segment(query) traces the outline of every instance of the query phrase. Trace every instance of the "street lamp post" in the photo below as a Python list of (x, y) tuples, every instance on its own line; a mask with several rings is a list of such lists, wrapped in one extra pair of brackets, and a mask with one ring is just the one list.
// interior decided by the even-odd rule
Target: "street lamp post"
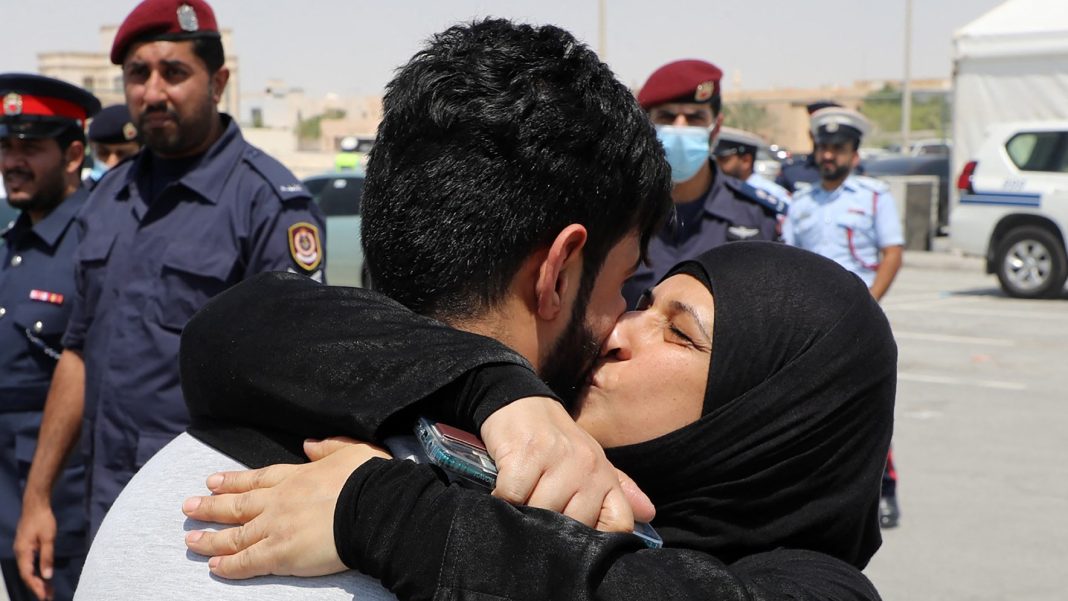
[(901, 132), (901, 140), (902, 152), (907, 152), (910, 140), (912, 98), (911, 97), (911, 56), (912, 16), (912, 0), (905, 0), (905, 32), (904, 55), (904, 78), (902, 89)]

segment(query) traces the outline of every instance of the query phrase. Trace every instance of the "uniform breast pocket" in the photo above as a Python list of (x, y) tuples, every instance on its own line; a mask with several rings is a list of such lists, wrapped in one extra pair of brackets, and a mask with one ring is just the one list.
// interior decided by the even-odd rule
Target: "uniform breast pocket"
[(84, 314), (89, 315), (95, 314), (95, 308), (102, 291), (108, 260), (115, 241), (115, 234), (91, 235), (82, 240), (75, 253), (75, 260), (78, 267), (76, 275), (81, 293), (84, 295)]
[(48, 348), (55, 353), (61, 352), (60, 341), (67, 324), (69, 313), (63, 306), (42, 302), (29, 300), (21, 303), (14, 307), (12, 318), (21, 330), (27, 332), (36, 340), (35, 344), (43, 355), (49, 354)]
[(161, 264), (161, 274), (154, 291), (155, 319), (164, 328), (180, 332), (195, 312), (211, 298), (228, 287), (236, 262), (235, 255), (222, 253), (217, 249), (201, 245), (181, 243), (170, 245), (165, 252)]

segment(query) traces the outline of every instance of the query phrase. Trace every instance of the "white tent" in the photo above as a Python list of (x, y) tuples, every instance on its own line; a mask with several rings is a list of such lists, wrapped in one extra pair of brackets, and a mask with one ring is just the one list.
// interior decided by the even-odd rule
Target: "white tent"
[(1011, 121), (1068, 119), (1068, 0), (1009, 0), (957, 31), (954, 36), (954, 95), (953, 176), (959, 174), (962, 167), (977, 152), (989, 124)]

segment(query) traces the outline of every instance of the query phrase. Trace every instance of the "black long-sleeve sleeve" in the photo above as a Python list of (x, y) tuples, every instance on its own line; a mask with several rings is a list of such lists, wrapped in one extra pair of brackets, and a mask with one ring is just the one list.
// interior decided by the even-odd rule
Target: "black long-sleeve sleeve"
[(335, 515), (335, 544), (344, 563), (378, 578), (402, 600), (436, 599), (515, 600), (632, 600), (643, 599), (786, 601), (878, 601), (878, 594), (859, 569), (817, 552), (783, 549), (752, 555), (730, 566), (702, 552), (678, 549), (646, 549), (636, 536), (597, 532), (554, 512), (510, 505), (480, 492), (446, 485), (432, 468), (403, 461), (372, 460), (353, 473), (340, 495)]
[(416, 314), (384, 296), (362, 289), (323, 286), (295, 274), (268, 273), (246, 280), (210, 301), (188, 324), (181, 338), (180, 369), (183, 390), (192, 421), (190, 434), (253, 468), (273, 463), (305, 461), (300, 445), (305, 438), (341, 435), (380, 442), (392, 426), (408, 428), (415, 414), (425, 413), (474, 432), (493, 411), (519, 398), (538, 396), (557, 398), (522, 356), (495, 340), (458, 330)]

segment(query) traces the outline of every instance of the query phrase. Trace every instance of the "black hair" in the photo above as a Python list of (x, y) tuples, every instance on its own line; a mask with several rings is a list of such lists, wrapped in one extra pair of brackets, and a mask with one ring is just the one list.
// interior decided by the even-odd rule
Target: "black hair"
[(651, 123), (632, 94), (591, 51), (563, 29), (489, 19), (453, 27), (435, 36), (388, 83), (376, 143), (370, 152), (363, 201), (362, 239), (372, 281), (376, 288), (416, 311), (445, 320), (477, 316), (498, 304), (524, 261), (537, 249), (546, 247), (570, 223), (582, 224), (588, 231), (579, 295), (587, 297), (610, 249), (631, 231), (639, 233), (643, 255), (650, 239), (671, 212), (669, 169)]
[[(71, 125), (62, 132), (54, 137), (59, 147), (61, 152), (65, 153), (73, 142), (81, 142), (84, 148), (86, 145), (86, 136), (83, 128), (79, 125)], [(79, 167), (84, 164), (84, 152), (83, 159)]]
[(207, 68), (209, 74), (213, 74), (220, 70), (224, 64), (225, 59), (223, 46), (220, 37), (216, 36), (203, 36), (193, 38), (193, 50), (195, 55), (203, 61)]
[(721, 111), (722, 107), (722, 99), (719, 93), (715, 93), (711, 98), (709, 102), (714, 117), (718, 117)]

